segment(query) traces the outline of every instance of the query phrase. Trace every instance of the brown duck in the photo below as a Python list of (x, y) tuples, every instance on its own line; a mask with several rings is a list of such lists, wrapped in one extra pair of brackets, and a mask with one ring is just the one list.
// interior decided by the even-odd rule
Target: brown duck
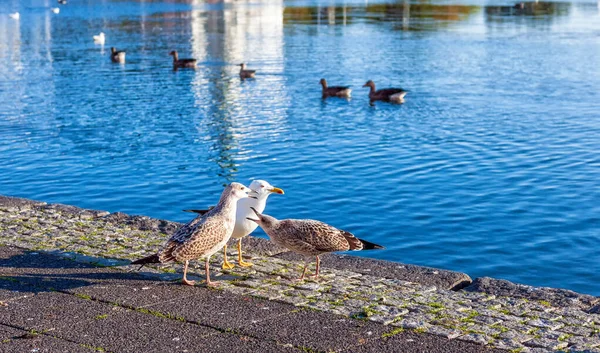
[(351, 90), (349, 86), (336, 86), (328, 87), (327, 82), (323, 77), (320, 81), (320, 83), (322, 86), (322, 96), (323, 98), (332, 97), (342, 97), (347, 98), (351, 96)]
[(111, 47), (111, 61), (115, 63), (125, 63), (125, 59), (126, 55), (125, 51), (118, 51), (114, 48), (116, 47)]
[(195, 59), (180, 59), (179, 60), (177, 51), (174, 50), (169, 53), (169, 55), (173, 56), (173, 67), (174, 69), (181, 68), (194, 68), (194, 70), (197, 66), (197, 60)]
[(377, 90), (375, 84), (372, 80), (368, 80), (362, 87), (370, 87), (369, 95), (370, 101), (374, 101), (378, 100), (385, 101), (400, 103), (404, 102), (404, 97), (408, 92), (401, 88), (389, 88)]
[(255, 75), (256, 71), (254, 70), (247, 70), (246, 68), (246, 64), (244, 63), (239, 64), (239, 65), (241, 68), (239, 74), (241, 79), (250, 78), (255, 78)]

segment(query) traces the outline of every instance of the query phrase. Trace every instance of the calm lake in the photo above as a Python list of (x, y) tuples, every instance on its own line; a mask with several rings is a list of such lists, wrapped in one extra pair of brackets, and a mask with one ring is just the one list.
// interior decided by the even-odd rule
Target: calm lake
[[(560, 287), (600, 296), (600, 2), (417, 1), (261, 1), (213, 3), (194, 1), (99, 1), (68, 0), (57, 15), (49, 8), (59, 6), (55, 0), (3, 0), (0, 16), (0, 194), (143, 215), (185, 222), (194, 216), (180, 210), (214, 205), (226, 183), (263, 178), (287, 193), (270, 197), (266, 212), (278, 218), (315, 218), (386, 246), (386, 250), (353, 254), (465, 272), (473, 277), (490, 276), (533, 285)], [(404, 104), (369, 103), (364, 83), (371, 78), (379, 88), (401, 87), (409, 91)], [(351, 85), (353, 98), (321, 100), (319, 78), (326, 78), (331, 85)], [(198, 59), (198, 70), (172, 70), (170, 51)], [(127, 64), (114, 64), (108, 59), (111, 45), (127, 52)], [(237, 74), (241, 61), (258, 72), (255, 80), (241, 81)], [(93, 44), (92, 35), (106, 33), (105, 45)], [(19, 11), (18, 22), (7, 15)]]

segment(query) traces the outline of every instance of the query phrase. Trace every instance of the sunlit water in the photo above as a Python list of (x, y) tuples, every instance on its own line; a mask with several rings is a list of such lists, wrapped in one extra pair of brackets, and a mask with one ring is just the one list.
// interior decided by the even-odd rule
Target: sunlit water
[[(521, 9), (508, 2), (450, 2), (272, 1), (224, 4), (69, 0), (57, 15), (49, 11), (57, 2), (4, 0), (0, 16), (0, 194), (184, 221), (192, 218), (181, 209), (214, 205), (225, 183), (262, 178), (286, 190), (285, 196), (273, 195), (266, 211), (279, 218), (312, 218), (321, 220), (388, 247), (361, 255), (466, 272), (473, 277), (492, 276), (528, 284), (560, 287), (600, 295), (600, 181), (600, 9), (598, 3), (524, 3)], [(370, 78), (380, 87), (400, 86), (410, 91), (404, 105), (380, 103), (370, 107), (363, 84)], [(321, 101), (319, 78), (326, 77), (332, 85), (352, 85), (353, 99)], [(198, 70), (171, 71), (170, 50), (199, 60)], [(245, 62), (259, 73), (255, 80), (240, 81), (235, 64)], [(126, 65), (111, 64), (108, 54), (111, 46), (128, 51)], [(94, 45), (91, 35), (106, 32), (106, 45)], [(20, 22), (9, 18), (7, 13), (20, 11)]]

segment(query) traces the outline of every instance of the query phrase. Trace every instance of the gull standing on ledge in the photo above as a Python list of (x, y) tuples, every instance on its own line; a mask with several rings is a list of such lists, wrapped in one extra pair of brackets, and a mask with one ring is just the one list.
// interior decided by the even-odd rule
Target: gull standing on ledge
[(258, 224), (275, 244), (286, 248), (305, 257), (305, 265), (301, 276), (298, 280), (303, 280), (305, 276), (310, 256), (316, 256), (316, 270), (314, 278), (318, 278), (320, 266), (320, 260), (319, 255), (337, 251), (383, 249), (384, 247), (356, 237), (348, 231), (341, 230), (320, 221), (307, 219), (294, 219), (278, 220), (271, 216), (259, 213), (256, 209), (252, 209), (258, 219), (248, 218)]
[(237, 201), (246, 197), (250, 189), (239, 183), (234, 182), (225, 188), (217, 205), (206, 214), (198, 216), (177, 230), (158, 253), (132, 262), (132, 264), (138, 264), (180, 262), (184, 263), (183, 277), (182, 282), (187, 285), (194, 285), (194, 281), (189, 281), (186, 277), (189, 261), (202, 257), (206, 257), (205, 264), (206, 286), (217, 286), (216, 282), (211, 282), (209, 272), (209, 261), (211, 256), (222, 248), (230, 238), (235, 226)]
[[(247, 198), (240, 199), (237, 204), (236, 219), (235, 227), (232, 234), (232, 238), (238, 239), (237, 250), (238, 248), (238, 264), (242, 267), (247, 267), (252, 266), (252, 263), (243, 261), (241, 246), (242, 238), (252, 233), (258, 227), (257, 223), (247, 218), (255, 215), (251, 208), (252, 207), (259, 212), (263, 212), (266, 206), (266, 202), (268, 197), (271, 193), (284, 194), (283, 190), (273, 186), (263, 180), (254, 180), (249, 187), (251, 190)], [(224, 259), (222, 269), (231, 269), (235, 267), (232, 263), (228, 262), (227, 257), (227, 245), (224, 246)], [(186, 210), (184, 211), (204, 214), (209, 210)]]

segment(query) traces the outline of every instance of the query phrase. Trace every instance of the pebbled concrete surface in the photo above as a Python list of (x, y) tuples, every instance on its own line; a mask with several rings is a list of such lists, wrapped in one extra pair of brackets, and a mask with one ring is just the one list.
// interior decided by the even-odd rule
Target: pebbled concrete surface
[[(469, 342), (457, 341), (453, 342), (443, 337), (411, 332), (389, 333), (393, 328), (375, 322), (359, 320), (328, 313), (299, 308), (292, 305), (200, 287), (189, 287), (134, 273), (127, 273), (109, 268), (99, 268), (51, 255), (8, 246), (0, 246), (0, 261), (3, 273), (0, 283), (7, 282), (12, 285), (5, 291), (26, 291), (30, 295), (21, 297), (17, 295), (0, 307), (0, 352), (85, 352), (96, 351), (119, 352), (303, 352), (353, 352), (357, 351), (398, 352), (398, 347), (407, 352), (477, 352), (503, 352)], [(27, 267), (12, 268), (16, 263)], [(58, 283), (61, 289), (52, 287)]]
[[(462, 290), (457, 290), (471, 282), (468, 276), (453, 272), (343, 255), (325, 256), (319, 281), (296, 282), (303, 265), (289, 253), (283, 253), (264, 239), (246, 239), (246, 250), (255, 266), (224, 271), (220, 269), (220, 253), (213, 259), (212, 275), (222, 284), (218, 290), (208, 289), (201, 284), (193, 288), (179, 285), (181, 264), (150, 266), (137, 273), (137, 267), (129, 266), (130, 260), (155, 252), (178, 224), (144, 217), (82, 209), (63, 205), (50, 205), (33, 201), (0, 197), (0, 319), (3, 312), (23, 330), (43, 330), (39, 335), (58, 337), (56, 333), (63, 332), (65, 341), (86, 338), (85, 334), (68, 336), (57, 315), (97, 328), (98, 336), (81, 342), (85, 345), (103, 344), (113, 347), (99, 335), (106, 330), (102, 324), (78, 315), (95, 315), (110, 321), (130, 317), (144, 328), (144, 315), (176, 325), (184, 323), (201, 327), (194, 339), (205, 339), (233, 335), (255, 348), (258, 343), (264, 352), (284, 348), (319, 351), (361, 351), (365, 350), (394, 351), (395, 345), (406, 351), (493, 351), (492, 347), (518, 352), (570, 351), (575, 352), (600, 352), (600, 302), (598, 298), (560, 289), (532, 287), (489, 278), (479, 278)], [(193, 262), (189, 274), (194, 279), (202, 281), (203, 263)], [(135, 327), (126, 322), (114, 321), (112, 326)], [(95, 310), (105, 306), (113, 310), (99, 315)], [(10, 311), (9, 307), (20, 308), (21, 315)], [(115, 337), (127, 342), (120, 332), (114, 332)], [(223, 340), (223, 348), (231, 340)], [(132, 342), (133, 349), (141, 349)]]

